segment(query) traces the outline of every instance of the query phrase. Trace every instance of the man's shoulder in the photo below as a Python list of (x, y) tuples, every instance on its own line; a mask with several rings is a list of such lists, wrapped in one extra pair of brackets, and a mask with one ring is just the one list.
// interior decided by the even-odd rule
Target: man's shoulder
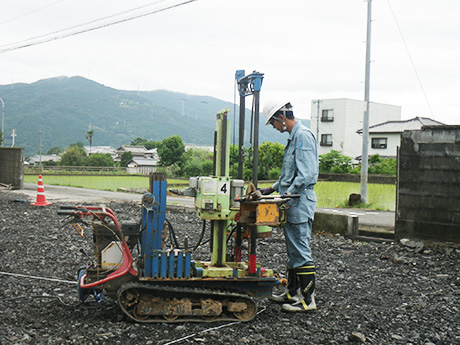
[(299, 127), (297, 131), (296, 132), (297, 135), (313, 135), (312, 131), (306, 126), (301, 123), (299, 123)]
[(301, 124), (300, 125), (294, 136), (294, 142), (296, 142), (296, 146), (299, 143), (303, 143), (303, 145), (311, 146), (316, 145), (316, 140), (314, 135), (312, 131), (307, 127)]

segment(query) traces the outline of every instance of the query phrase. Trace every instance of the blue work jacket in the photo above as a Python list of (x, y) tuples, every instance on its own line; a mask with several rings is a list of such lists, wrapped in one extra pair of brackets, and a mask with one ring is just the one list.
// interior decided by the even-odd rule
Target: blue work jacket
[(284, 153), (283, 164), (281, 174), (279, 180), (271, 187), (282, 195), (283, 193), (300, 194), (300, 198), (289, 200), (290, 207), (287, 213), (287, 221), (295, 224), (307, 222), (309, 219), (313, 220), (316, 204), (316, 196), (313, 188), (317, 181), (319, 168), (318, 163), (317, 143), (313, 134), (310, 129), (304, 126), (298, 119), (288, 138)]

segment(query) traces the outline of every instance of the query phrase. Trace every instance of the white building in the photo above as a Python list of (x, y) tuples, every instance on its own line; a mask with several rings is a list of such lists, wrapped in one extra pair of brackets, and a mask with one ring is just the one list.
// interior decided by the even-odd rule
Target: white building
[(151, 172), (155, 172), (158, 164), (158, 159), (156, 158), (140, 158), (134, 157), (127, 165), (127, 172), (131, 174), (138, 174), (147, 175)]
[(141, 158), (145, 157), (145, 153), (147, 150), (144, 146), (128, 145), (122, 145), (117, 151), (117, 156), (115, 160), (116, 161), (120, 161), (122, 154), (127, 151), (131, 152), (134, 158)]
[(59, 162), (61, 158), (60, 155), (53, 154), (51, 155), (44, 154), (40, 155), (41, 154), (37, 154), (27, 159), (27, 164), (28, 166), (32, 166), (39, 165), (40, 163), (44, 165), (48, 162), (52, 162), (55, 163)]
[(147, 158), (151, 158), (158, 159), (158, 155), (157, 148), (152, 148), (154, 149), (146, 150), (144, 153), (144, 157)]
[(117, 153), (116, 149), (111, 146), (84, 146), (84, 149), (87, 154), (87, 155), (99, 153), (106, 154), (110, 154), (113, 159), (115, 159), (117, 155)]
[[(423, 126), (428, 125), (432, 126), (439, 125), (445, 125), (442, 123), (428, 118), (418, 117), (413, 118), (413, 119), (397, 121), (389, 121), (369, 127), (369, 141), (370, 145), (368, 153), (370, 155), (378, 154), (383, 157), (397, 157), (397, 147), (400, 146), (401, 138), (401, 134), (406, 130), (420, 130)], [(362, 128), (357, 132), (362, 135)]]
[[(363, 127), (363, 119), (365, 107), (365, 102), (363, 101), (342, 98), (340, 99), (327, 99), (312, 101), (311, 110), (311, 119), (310, 128), (317, 138), (319, 146), (318, 153), (320, 155), (327, 153), (332, 150), (340, 151), (345, 155), (353, 158), (361, 156), (362, 148), (362, 137), (357, 131)], [(401, 119), (401, 107), (392, 105), (377, 103), (370, 103), (369, 118), (369, 125), (371, 126), (388, 121), (397, 121)]]

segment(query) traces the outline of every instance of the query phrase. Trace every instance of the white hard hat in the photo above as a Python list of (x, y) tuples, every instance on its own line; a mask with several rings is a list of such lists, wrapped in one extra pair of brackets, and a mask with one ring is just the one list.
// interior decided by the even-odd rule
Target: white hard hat
[(275, 113), (280, 110), (291, 110), (292, 106), (291, 106), (290, 102), (282, 101), (270, 101), (265, 104), (263, 110), (264, 115), (266, 119), (265, 125), (268, 125), (270, 120)]

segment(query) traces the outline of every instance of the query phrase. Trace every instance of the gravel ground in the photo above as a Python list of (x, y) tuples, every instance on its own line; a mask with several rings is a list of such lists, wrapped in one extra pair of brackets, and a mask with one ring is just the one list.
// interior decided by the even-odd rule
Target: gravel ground
[[(98, 305), (89, 307), (79, 306), (75, 282), (76, 270), (88, 260), (80, 249), (91, 252), (91, 236), (80, 237), (70, 226), (60, 229), (62, 217), (56, 215), (58, 205), (37, 208), (6, 192), (0, 191), (0, 325), (0, 344), (265, 344), (346, 344), (355, 343), (378, 344), (460, 344), (460, 285), (459, 268), (460, 250), (452, 247), (431, 247), (407, 244), (354, 242), (339, 236), (315, 234), (311, 243), (317, 269), (317, 300), (318, 310), (307, 314), (292, 314), (281, 311), (281, 306), (264, 299), (259, 299), (259, 315), (249, 323), (175, 324), (136, 324), (124, 318), (113, 300), (106, 298)], [(276, 228), (271, 238), (259, 240), (259, 262), (283, 276), (286, 257), (282, 232)], [(168, 217), (181, 240), (187, 234), (193, 239), (201, 231), (201, 222), (190, 212), (168, 213)], [(120, 219), (140, 219), (140, 205), (133, 203), (113, 203), (108, 205)], [(196, 253), (195, 258), (207, 259), (209, 255), (206, 246)], [(31, 277), (57, 278), (61, 281), (39, 280)], [(5, 275), (5, 272), (25, 275), (26, 277)]]

